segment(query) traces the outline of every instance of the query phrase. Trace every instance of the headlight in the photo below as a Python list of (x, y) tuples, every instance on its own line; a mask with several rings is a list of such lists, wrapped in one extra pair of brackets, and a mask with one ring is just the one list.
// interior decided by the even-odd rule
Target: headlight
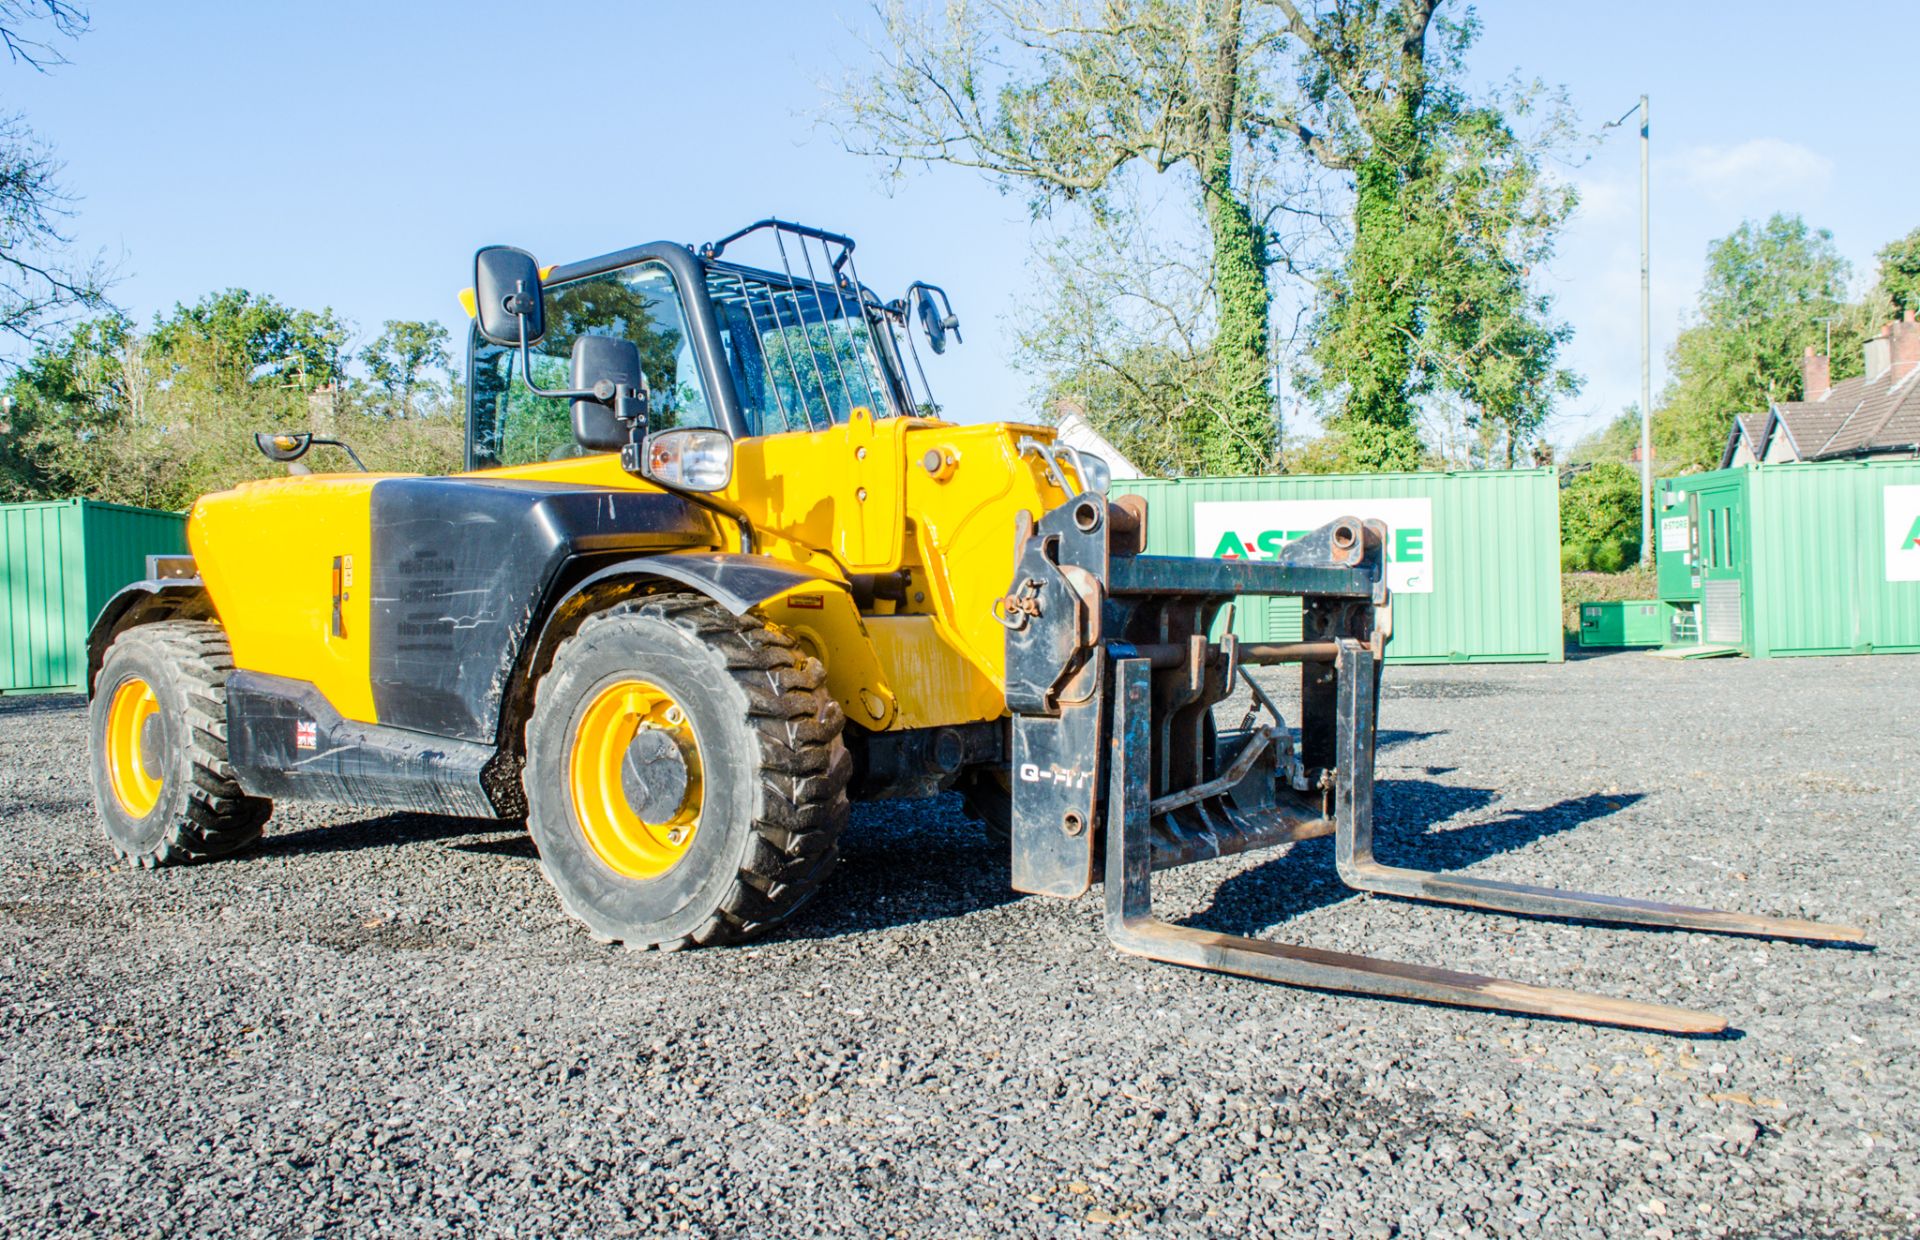
[(1108, 493), (1111, 481), (1111, 472), (1108, 463), (1102, 458), (1094, 454), (1082, 451), (1078, 455), (1082, 473), (1081, 481), (1085, 490), (1102, 494)]
[(733, 462), (731, 438), (722, 431), (700, 428), (684, 428), (663, 431), (650, 436), (647, 441), (647, 476), (668, 486), (691, 491), (708, 492), (720, 490), (730, 482)]

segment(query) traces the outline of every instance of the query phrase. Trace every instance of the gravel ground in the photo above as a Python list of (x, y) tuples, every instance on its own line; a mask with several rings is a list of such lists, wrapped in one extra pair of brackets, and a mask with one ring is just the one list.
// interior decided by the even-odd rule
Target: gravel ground
[(600, 948), (558, 913), (524, 836), (484, 822), (287, 808), (245, 859), (155, 873), (111, 869), (89, 802), (77, 699), (0, 700), (0, 1233), (103, 1234), (962, 1235), (1004, 1234), (1770, 1236), (1917, 1234), (1920, 1203), (1914, 888), (1920, 658), (1668, 663), (1633, 653), (1540, 667), (1391, 669), (1383, 703), (1379, 843), (1388, 860), (1745, 910), (1863, 922), (1879, 949), (1819, 948), (1509, 918), (1354, 897), (1332, 879), (1329, 840), (1163, 874), (1160, 909), (1198, 924), (1718, 1010), (1736, 1031), (1705, 1041), (1295, 991), (1124, 959), (1103, 942), (1098, 892), (1071, 904), (1010, 895), (999, 856), (950, 801), (859, 808), (836, 881), (783, 937), (750, 948), (661, 955)]

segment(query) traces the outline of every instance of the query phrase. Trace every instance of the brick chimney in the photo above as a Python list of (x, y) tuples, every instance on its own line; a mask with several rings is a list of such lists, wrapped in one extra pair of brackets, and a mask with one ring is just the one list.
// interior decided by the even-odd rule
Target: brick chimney
[(1920, 366), (1920, 322), (1916, 322), (1915, 310), (1908, 309), (1902, 318), (1889, 324), (1886, 330), (1889, 342), (1891, 381), (1897, 384), (1910, 375)]
[(1830, 358), (1826, 355), (1817, 353), (1812, 346), (1806, 346), (1801, 363), (1803, 390), (1802, 400), (1809, 402), (1822, 400), (1831, 390), (1830, 373)]

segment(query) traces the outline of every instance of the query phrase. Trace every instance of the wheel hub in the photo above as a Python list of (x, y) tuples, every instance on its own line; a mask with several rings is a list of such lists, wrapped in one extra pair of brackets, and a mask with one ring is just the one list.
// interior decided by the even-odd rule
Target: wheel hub
[(687, 714), (670, 692), (651, 682), (627, 678), (612, 683), (595, 694), (578, 716), (569, 764), (571, 800), (576, 820), (588, 847), (614, 872), (629, 879), (647, 880), (660, 877), (677, 865), (694, 843), (702, 802), (702, 771), (700, 747)]
[(133, 819), (145, 818), (158, 804), (163, 784), (165, 736), (157, 697), (149, 684), (136, 677), (120, 682), (110, 699), (104, 744), (104, 758), (112, 793), (121, 811)]
[(156, 712), (147, 716), (141, 726), (139, 736), (139, 753), (142, 766), (149, 772), (161, 771), (164, 767), (164, 733), (160, 715)]
[(621, 767), (622, 788), (629, 805), (642, 822), (648, 824), (665, 824), (674, 816), (684, 801), (688, 782), (688, 768), (680, 749), (666, 731), (644, 726), (628, 745)]

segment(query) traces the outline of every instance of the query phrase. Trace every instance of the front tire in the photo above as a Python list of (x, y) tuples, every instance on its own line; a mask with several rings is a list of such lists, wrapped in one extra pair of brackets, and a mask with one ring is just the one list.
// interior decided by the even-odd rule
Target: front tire
[(232, 854), (258, 841), (273, 806), (269, 800), (247, 796), (234, 780), (227, 749), (226, 681), (234, 666), (224, 632), (213, 622), (172, 620), (139, 626), (121, 633), (107, 650), (89, 707), (90, 771), (98, 811), (110, 846), (120, 858), (148, 868)]
[(567, 912), (583, 922), (599, 940), (670, 949), (745, 941), (766, 931), (798, 911), (833, 869), (848, 810), (846, 788), (852, 765), (841, 738), (843, 713), (824, 687), (824, 669), (782, 632), (695, 595), (669, 593), (626, 602), (590, 617), (560, 648), (539, 686), (526, 733), (528, 821), (544, 870)]

